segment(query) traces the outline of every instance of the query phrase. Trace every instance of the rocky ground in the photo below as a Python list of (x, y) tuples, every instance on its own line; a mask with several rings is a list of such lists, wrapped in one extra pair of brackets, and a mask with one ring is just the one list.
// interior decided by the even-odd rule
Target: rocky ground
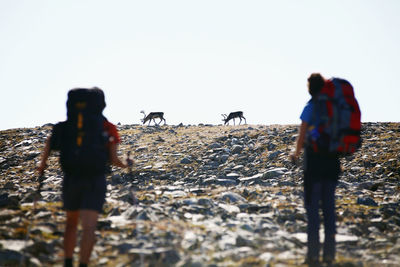
[[(98, 239), (92, 258), (92, 266), (297, 266), (302, 264), (306, 251), (306, 220), (303, 206), (301, 168), (288, 161), (288, 155), (297, 136), (297, 126), (263, 126), (259, 125), (215, 126), (210, 125), (145, 127), (136, 125), (123, 125), (118, 127), (122, 138), (120, 149), (121, 156), (130, 152), (136, 163), (132, 171), (113, 169), (108, 178), (108, 194), (104, 212), (99, 221), (97, 235)], [(400, 123), (363, 123), (363, 147), (357, 154), (342, 160), (343, 172), (337, 190), (338, 237), (336, 266), (400, 266)], [(65, 217), (61, 208), (60, 191), (62, 177), (55, 152), (51, 158), (40, 200), (33, 206), (37, 180), (34, 170), (46, 137), (51, 129), (50, 125), (31, 129), (14, 129), (0, 132), (0, 266), (18, 266), (21, 260), (31, 266), (62, 266), (62, 237)]]

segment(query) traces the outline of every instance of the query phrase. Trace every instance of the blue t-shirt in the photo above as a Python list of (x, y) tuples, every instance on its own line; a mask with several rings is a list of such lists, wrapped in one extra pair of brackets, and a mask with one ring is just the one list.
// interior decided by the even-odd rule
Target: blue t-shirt
[(313, 104), (311, 100), (310, 99), (306, 105), (303, 110), (300, 117), (301, 120), (307, 122), (310, 126), (312, 123), (312, 118), (313, 108)]

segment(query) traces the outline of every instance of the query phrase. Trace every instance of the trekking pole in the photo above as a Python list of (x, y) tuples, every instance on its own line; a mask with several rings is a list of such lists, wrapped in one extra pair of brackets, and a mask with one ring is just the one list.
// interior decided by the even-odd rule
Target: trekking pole
[[(36, 211), (37, 202), (40, 198), (41, 195), (40, 195), (43, 183), (44, 177), (43, 173), (42, 175), (41, 173), (40, 176), (38, 178), (39, 183), (37, 188), (34, 194), (33, 198), (32, 221), (28, 223), (27, 231), (26, 236), (24, 242), (24, 248), (26, 248), (29, 236), (30, 236), (30, 234), (33, 222), (33, 216), (35, 215)], [(24, 263), (25, 259), (25, 253), (23, 250), (22, 255), (22, 256), (20, 259), (19, 266), (23, 266), (22, 264)]]
[[(299, 165), (299, 159), (294, 157), (295, 156), (290, 156), (290, 160), (292, 164), (296, 167), (300, 166)], [(298, 252), (295, 248), (294, 254), (295, 252), (295, 265), (298, 266), (299, 266), (298, 257), (297, 258)], [(295, 244), (296, 246), (296, 243)]]
[[(132, 201), (134, 206), (138, 207), (139, 201), (137, 199), (133, 188), (131, 188), (131, 193)], [(139, 254), (140, 260), (140, 267), (144, 267), (145, 266), (144, 263), (144, 255), (141, 251)], [(139, 237), (139, 231), (138, 227), (139, 225), (138, 221), (136, 221), (136, 229), (138, 237)]]
[(298, 159), (296, 159), (296, 157), (291, 155), (290, 158), (291, 163), (297, 167), (298, 167)]
[[(133, 167), (132, 169), (133, 163), (133, 162), (131, 158), (130, 157), (131, 152), (129, 151), (128, 150), (127, 159), (127, 163), (129, 166), (129, 176), (133, 177), (134, 176)], [(131, 188), (130, 193), (131, 193), (132, 201), (132, 205), (136, 206), (137, 207), (139, 203), (139, 202), (136, 197), (135, 192), (133, 188)], [(140, 266), (143, 267), (144, 265), (144, 257), (143, 253), (140, 253)], [(136, 222), (136, 230), (138, 235), (139, 235), (138, 226), (138, 222)]]
[[(137, 207), (139, 202), (138, 200), (137, 202), (137, 199), (135, 195), (135, 193), (133, 189), (131, 189), (131, 196), (133, 200), (133, 205)], [(142, 252), (139, 253), (140, 261), (140, 267), (146, 266), (144, 264), (144, 256)], [(138, 237), (139, 237), (138, 221), (136, 221), (136, 229)]]
[[(129, 167), (129, 169), (128, 173), (131, 179), (132, 178), (134, 177), (133, 165), (133, 161), (131, 158), (131, 151), (128, 151), (128, 153), (126, 159), (126, 163)], [(132, 199), (132, 205), (136, 206), (137, 207), (139, 202), (136, 197), (135, 191), (132, 187), (130, 190), (130, 191)], [(144, 265), (144, 257), (143, 253), (140, 253), (140, 266), (143, 267)], [(136, 230), (139, 235), (139, 231), (137, 229), (138, 224), (136, 221)]]

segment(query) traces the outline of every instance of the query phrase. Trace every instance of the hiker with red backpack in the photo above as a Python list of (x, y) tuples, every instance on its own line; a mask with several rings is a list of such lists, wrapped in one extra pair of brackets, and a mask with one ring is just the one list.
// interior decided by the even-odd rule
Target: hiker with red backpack
[(93, 247), (95, 243), (95, 232), (98, 218), (98, 214), (102, 212), (102, 207), (105, 202), (106, 188), (106, 180), (105, 175), (110, 164), (123, 168), (129, 168), (133, 163), (130, 159), (126, 164), (117, 157), (117, 147), (120, 142), (120, 138), (115, 125), (111, 123), (103, 116), (102, 112), (106, 105), (103, 91), (96, 87), (91, 89), (79, 88), (70, 90), (68, 94), (67, 107), (67, 120), (54, 125), (51, 135), (46, 141), (37, 172), (42, 176), (46, 167), (47, 160), (52, 150), (60, 151), (60, 162), (64, 175), (62, 190), (63, 207), (66, 211), (66, 226), (64, 236), (64, 266), (68, 267), (73, 266), (73, 252), (76, 244), (79, 219), (81, 220), (82, 234), (80, 245), (80, 267), (84, 267), (88, 265)]
[(340, 157), (353, 154), (360, 146), (361, 142), (360, 134), (361, 130), (361, 113), (351, 85), (348, 81), (337, 78), (326, 80), (318, 73), (313, 73), (308, 79), (308, 87), (311, 99), (304, 108), (300, 118), (301, 124), (294, 153), (290, 155), (292, 161), (297, 161), (304, 146), (304, 199), (308, 222), (307, 229), (307, 250), (306, 262), (311, 266), (318, 266), (320, 249), (319, 232), (320, 222), (319, 209), (321, 204), (323, 214), (325, 239), (323, 245), (323, 261), (329, 265), (335, 260), (335, 242), (336, 226), (335, 203), (335, 191), (341, 169), (340, 164)]

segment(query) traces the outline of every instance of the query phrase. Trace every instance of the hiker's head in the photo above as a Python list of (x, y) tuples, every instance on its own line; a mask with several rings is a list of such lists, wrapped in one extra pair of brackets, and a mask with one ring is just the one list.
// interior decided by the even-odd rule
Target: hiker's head
[(91, 90), (97, 94), (99, 98), (99, 102), (101, 106), (101, 110), (105, 110), (104, 109), (106, 106), (105, 100), (105, 96), (103, 90), (97, 87), (93, 87)]
[(309, 92), (311, 96), (314, 96), (319, 93), (324, 85), (325, 81), (325, 80), (321, 75), (320, 73), (312, 73), (308, 79), (308, 86)]

